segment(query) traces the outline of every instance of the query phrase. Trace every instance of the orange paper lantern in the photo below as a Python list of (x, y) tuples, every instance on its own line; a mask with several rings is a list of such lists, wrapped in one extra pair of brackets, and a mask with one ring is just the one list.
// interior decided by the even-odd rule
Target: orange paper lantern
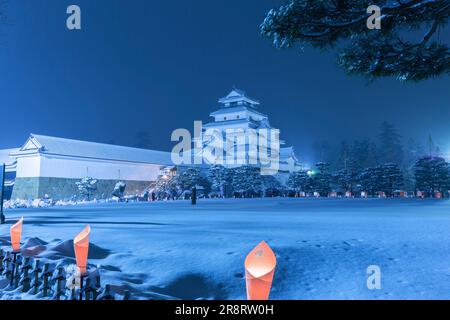
[(249, 253), (245, 261), (246, 276), (247, 296), (247, 300), (268, 300), (271, 288), (276, 265), (276, 256), (266, 242), (263, 241)]
[(23, 216), (19, 221), (10, 228), (11, 243), (13, 251), (14, 252), (19, 252), (20, 250), (20, 245), (22, 230), (23, 220)]
[(74, 247), (77, 265), (81, 274), (83, 275), (86, 273), (87, 269), (87, 263), (89, 244), (90, 228), (89, 224), (84, 230), (75, 237), (74, 242)]

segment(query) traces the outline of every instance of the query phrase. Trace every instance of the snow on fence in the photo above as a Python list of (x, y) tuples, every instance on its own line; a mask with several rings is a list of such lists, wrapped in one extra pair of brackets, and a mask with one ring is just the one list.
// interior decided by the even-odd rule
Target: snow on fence
[[(22, 255), (20, 242), (22, 234), (23, 216), (18, 222), (11, 226), (10, 230), (12, 251), (11, 252), (0, 249), (0, 276), (6, 278), (8, 286), (2, 290), (16, 293), (21, 292), (25, 294), (30, 294), (42, 299), (71, 300), (90, 300), (115, 300), (115, 295), (112, 291), (110, 285), (106, 285), (105, 288), (102, 288), (98, 270), (90, 270), (88, 273), (87, 264), (89, 245), (90, 226), (88, 226), (78, 235), (74, 238), (74, 248), (78, 272), (67, 273), (63, 266), (46, 263), (42, 267), (39, 259), (32, 261), (32, 257)], [(125, 290), (123, 300), (130, 300), (130, 293)]]
[[(33, 296), (37, 299), (60, 300), (115, 300), (118, 295), (113, 292), (110, 285), (106, 285), (102, 288), (100, 274), (96, 271), (91, 272), (88, 276), (84, 277), (84, 285), (80, 286), (79, 277), (69, 275), (64, 267), (48, 263), (42, 264), (40, 260), (29, 257), (25, 257), (18, 253), (11, 252), (0, 249), (0, 277), (8, 280), (9, 285), (3, 290), (21, 292)], [(118, 296), (123, 300), (129, 300), (131, 296), (129, 291), (125, 291), (123, 296)]]

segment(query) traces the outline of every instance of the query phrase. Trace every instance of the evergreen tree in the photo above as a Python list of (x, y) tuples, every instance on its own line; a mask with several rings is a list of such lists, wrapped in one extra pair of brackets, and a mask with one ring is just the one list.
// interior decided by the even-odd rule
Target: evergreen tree
[(379, 166), (374, 168), (367, 168), (363, 170), (358, 176), (358, 190), (367, 192), (370, 195), (374, 195), (382, 189), (380, 184), (380, 180), (382, 176), (381, 167)]
[(204, 188), (205, 194), (208, 194), (210, 190), (210, 186), (208, 180), (204, 177), (199, 169), (195, 168), (189, 168), (179, 174), (175, 177), (173, 182), (178, 190), (181, 190), (181, 192), (187, 191), (191, 191), (192, 187), (200, 186)]
[[(338, 63), (350, 74), (362, 75), (371, 79), (382, 77), (394, 77), (402, 81), (416, 81), (448, 74), (450, 70), (450, 50), (439, 34), (449, 20), (449, 0), (428, 1), (424, 0), (400, 0), (396, 1), (380, 0), (375, 2), (367, 0), (288, 0), (280, 8), (270, 10), (261, 26), (261, 33), (272, 39), (275, 46), (279, 48), (294, 47), (297, 43), (301, 46), (310, 45), (316, 48), (335, 48), (338, 52)], [(367, 24), (373, 21), (371, 15), (367, 10), (370, 5), (378, 5), (380, 10), (380, 30), (368, 29)]]
[(211, 190), (214, 192), (220, 193), (222, 197), (225, 197), (226, 193), (231, 181), (229, 170), (225, 167), (221, 165), (213, 165), (209, 167), (208, 175), (208, 179), (211, 185)]
[(262, 183), (262, 179), (260, 173), (260, 169), (256, 167), (250, 166), (242, 166), (240, 167), (234, 168), (231, 170), (232, 186), (234, 193), (242, 197), (250, 197), (260, 195), (263, 189)]
[(299, 192), (301, 191), (306, 192), (310, 191), (310, 186), (311, 184), (309, 175), (304, 171), (297, 171), (299, 172), (294, 172), (290, 174), (287, 184), (288, 187), (295, 192)]
[(83, 196), (83, 197), (87, 197), (87, 200), (90, 201), (91, 196), (97, 189), (97, 180), (92, 178), (93, 177), (86, 177), (81, 180), (82, 181), (76, 182), (79, 194)]
[(165, 176), (159, 176), (156, 182), (154, 190), (155, 194), (158, 199), (172, 198), (176, 198), (180, 195), (182, 191), (178, 189), (177, 188), (175, 181), (177, 179)]
[(394, 191), (399, 190), (403, 187), (404, 184), (403, 175), (399, 167), (395, 164), (385, 164), (378, 167), (380, 171), (378, 171), (380, 175), (378, 180), (380, 185), (379, 186), (380, 191), (386, 192), (386, 195), (393, 195)]
[(358, 175), (357, 175), (356, 171), (351, 168), (346, 168), (348, 169), (343, 169), (339, 170), (336, 174), (333, 175), (333, 184), (335, 184), (342, 193), (344, 193), (348, 191), (353, 192), (354, 192), (356, 185), (358, 181), (357, 179)]
[(414, 167), (415, 171), (415, 176), (416, 186), (416, 190), (425, 192), (427, 196), (433, 196), (435, 192), (440, 191), (445, 195), (446, 191), (450, 189), (450, 168), (449, 163), (446, 162), (444, 158), (440, 157), (429, 156), (425, 156), (418, 159)]
[(403, 149), (401, 143), (400, 136), (393, 125), (383, 121), (382, 125), (380, 137), (380, 154), (382, 163), (392, 163), (401, 166), (403, 158)]
[(321, 196), (327, 196), (328, 194), (331, 190), (331, 176), (329, 168), (330, 168), (330, 164), (328, 163), (320, 162), (316, 164), (316, 166), (317, 172), (314, 174), (312, 178), (313, 186), (314, 191), (319, 192)]
[(379, 192), (384, 192), (388, 196), (392, 196), (396, 190), (400, 190), (404, 184), (404, 178), (402, 173), (399, 167), (395, 164), (385, 164), (372, 168), (366, 168), (359, 174), (358, 179), (359, 190), (367, 192), (370, 195), (375, 195)]
[(270, 175), (262, 175), (261, 177), (262, 183), (262, 187), (264, 195), (264, 196), (268, 197), (275, 196), (279, 196), (283, 194), (284, 190), (283, 186), (282, 185), (279, 180), (277, 180), (274, 176)]

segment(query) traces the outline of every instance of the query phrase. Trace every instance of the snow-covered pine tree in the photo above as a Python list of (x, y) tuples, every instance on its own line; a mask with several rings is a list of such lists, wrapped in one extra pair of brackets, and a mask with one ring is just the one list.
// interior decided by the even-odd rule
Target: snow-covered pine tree
[[(272, 39), (275, 46), (279, 48), (288, 48), (297, 45), (303, 46), (310, 45), (316, 48), (336, 48), (339, 64), (350, 74), (356, 74), (370, 78), (393, 77), (401, 81), (417, 81), (450, 73), (450, 48), (440, 36), (440, 32), (449, 21), (449, 0), (414, 0), (394, 1), (382, 0), (378, 1), (364, 0), (287, 0), (286, 3), (275, 9), (270, 10), (261, 26), (261, 33)], [(380, 30), (369, 29), (366, 24), (375, 20), (367, 10), (372, 5), (377, 5), (380, 10)]]
[(435, 192), (439, 191), (446, 195), (448, 190), (450, 190), (450, 167), (449, 163), (445, 161), (445, 159), (441, 157), (430, 156), (426, 156), (418, 159), (414, 167), (414, 171), (416, 187), (416, 191), (421, 191), (426, 193), (426, 196), (430, 196), (433, 197)]
[(259, 168), (251, 166), (243, 166), (231, 169), (232, 185), (233, 191), (237, 196), (242, 197), (248, 197), (259, 196), (262, 191), (262, 180)]
[(312, 177), (313, 184), (313, 188), (315, 192), (319, 192), (321, 196), (328, 196), (328, 195), (331, 190), (331, 176), (329, 168), (330, 168), (330, 164), (328, 163), (320, 162), (315, 165), (317, 170), (316, 174)]
[(154, 191), (154, 192), (157, 199), (176, 198), (182, 193), (178, 190), (174, 181), (175, 179), (171, 177), (165, 176), (159, 176), (155, 184)]
[(378, 167), (380, 176), (378, 180), (380, 184), (380, 191), (386, 192), (386, 195), (392, 195), (396, 190), (400, 190), (404, 184), (404, 178), (402, 173), (398, 165), (393, 163), (388, 163)]
[(262, 175), (261, 177), (262, 181), (262, 185), (263, 191), (264, 196), (269, 197), (279, 196), (283, 195), (285, 190), (279, 180), (278, 180), (272, 175)]
[(348, 191), (353, 193), (358, 180), (357, 181), (358, 176), (355, 171), (351, 168), (346, 168), (348, 169), (342, 169), (335, 173), (332, 178), (333, 182), (337, 187), (342, 194), (344, 194)]
[(84, 197), (87, 197), (87, 200), (90, 201), (91, 196), (97, 189), (97, 180), (92, 178), (93, 177), (85, 177), (80, 181), (75, 183), (77, 186), (79, 194)]
[(302, 171), (298, 171), (290, 174), (287, 184), (288, 188), (294, 192), (297, 193), (302, 191), (305, 192), (309, 192), (311, 183), (310, 182), (310, 178), (307, 173), (308, 172)]
[(357, 186), (356, 190), (366, 192), (370, 195), (376, 195), (379, 191), (383, 191), (381, 183), (382, 175), (382, 171), (380, 166), (375, 167), (367, 168), (361, 171), (357, 178)]
[(225, 167), (221, 165), (212, 165), (209, 169), (207, 174), (208, 180), (211, 186), (211, 191), (221, 195), (221, 197), (225, 197), (227, 194), (227, 190), (229, 187), (231, 180), (230, 174), (229, 170)]
[(194, 186), (199, 187), (197, 186), (203, 187), (205, 194), (208, 194), (210, 190), (210, 186), (209, 181), (205, 178), (200, 169), (196, 168), (189, 168), (177, 175), (174, 179), (174, 183), (177, 189), (181, 190), (183, 192), (187, 191), (190, 192)]

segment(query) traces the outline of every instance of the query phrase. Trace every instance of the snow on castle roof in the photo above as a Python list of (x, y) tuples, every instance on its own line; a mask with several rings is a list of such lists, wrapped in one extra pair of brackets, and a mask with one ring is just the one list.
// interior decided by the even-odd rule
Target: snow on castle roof
[(227, 96), (220, 99), (219, 98), (219, 103), (226, 104), (228, 104), (236, 102), (245, 102), (251, 105), (255, 106), (260, 104), (260, 102), (256, 100), (249, 98), (244, 91), (236, 89), (233, 89)]
[(43, 154), (66, 156), (73, 157), (97, 159), (144, 163), (163, 165), (172, 165), (171, 154), (167, 152), (143, 149), (128, 147), (106, 144), (69, 139), (40, 135), (31, 134), (28, 140), (20, 150), (10, 153), (11, 156), (19, 156), (37, 152)]
[(267, 117), (268, 116), (264, 114), (251, 107), (247, 106), (234, 106), (236, 107), (232, 107), (222, 108), (218, 110), (211, 113), (210, 116), (215, 116), (225, 114), (233, 113), (235, 112), (248, 111), (251, 113), (253, 113), (259, 115), (263, 117)]
[(298, 161), (298, 160), (295, 154), (294, 148), (292, 146), (290, 147), (280, 148), (280, 158), (283, 159), (293, 158), (297, 163)]

